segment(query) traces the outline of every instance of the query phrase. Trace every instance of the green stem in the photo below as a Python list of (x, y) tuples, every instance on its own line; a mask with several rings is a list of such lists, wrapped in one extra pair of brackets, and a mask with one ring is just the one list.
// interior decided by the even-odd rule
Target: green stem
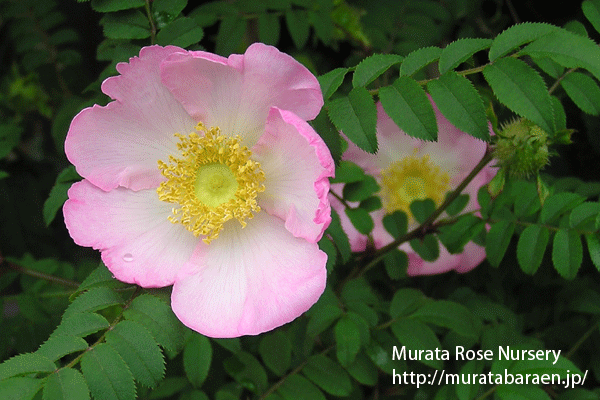
[(17, 272), (37, 278), (61, 285), (66, 287), (75, 288), (79, 287), (80, 283), (48, 274), (38, 271), (34, 270), (6, 261), (5, 261), (0, 254), (0, 265), (5, 264), (11, 269)]
[(157, 29), (153, 18), (152, 15), (150, 7), (150, 0), (145, 0), (145, 11), (146, 11), (150, 26), (151, 30), (151, 44), (155, 44), (156, 43), (156, 39)]
[[(287, 378), (300, 372), (308, 362), (308, 358), (301, 363), (292, 371), (287, 375), (282, 378), (272, 386), (265, 392), (260, 396), (259, 400), (263, 400), (267, 398), (271, 394), (275, 391), (284, 383)], [(331, 345), (320, 353), (318, 354), (323, 355), (330, 351), (335, 346)]]
[(591, 328), (586, 331), (582, 336), (565, 355), (565, 358), (570, 358), (579, 348), (591, 335), (593, 333), (598, 329), (598, 321), (594, 321)]

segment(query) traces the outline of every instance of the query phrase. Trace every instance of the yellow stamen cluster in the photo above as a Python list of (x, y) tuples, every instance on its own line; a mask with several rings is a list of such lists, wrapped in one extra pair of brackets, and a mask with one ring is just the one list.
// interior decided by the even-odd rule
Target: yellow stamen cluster
[(251, 159), (251, 152), (246, 146), (240, 146), (240, 139), (223, 136), (217, 127), (208, 129), (200, 122), (196, 128), (201, 135), (194, 132), (186, 136), (176, 133), (180, 141), (177, 145), (182, 154), (181, 159), (169, 155), (169, 164), (159, 160), (158, 167), (167, 179), (157, 189), (158, 196), (161, 201), (178, 204), (173, 209), (169, 220), (174, 223), (181, 223), (196, 236), (205, 236), (201, 239), (207, 244), (219, 236), (225, 222), (235, 217), (244, 228), (247, 219), (253, 218), (253, 212), (260, 212), (256, 199), (258, 194), (266, 189), (262, 183), (265, 178), (259, 164)]
[(428, 198), (432, 199), (437, 205), (441, 204), (444, 199), (447, 192), (450, 188), (450, 179), (448, 173), (440, 171), (442, 170), (432, 162), (429, 155), (425, 155), (421, 157), (416, 156), (417, 150), (415, 150), (412, 155), (406, 157), (399, 161), (391, 163), (388, 167), (381, 171), (380, 178), (380, 196), (384, 207), (388, 213), (398, 210), (404, 211), (411, 220), (412, 218), (409, 206), (414, 200), (422, 200)]

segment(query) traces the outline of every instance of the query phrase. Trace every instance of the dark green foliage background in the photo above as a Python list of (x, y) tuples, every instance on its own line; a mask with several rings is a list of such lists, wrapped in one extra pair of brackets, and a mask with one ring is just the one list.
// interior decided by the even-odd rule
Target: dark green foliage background
[[(467, 0), (294, 0), (193, 2), (185, 0), (105, 0), (77, 1), (0, 0), (0, 363), (0, 399), (169, 399), (186, 400), (267, 399), (271, 400), (343, 398), (354, 399), (600, 399), (600, 233), (600, 162), (600, 126), (599, 51), (600, 0), (551, 5), (543, 1)], [(138, 54), (140, 48), (155, 43), (210, 51), (224, 56), (242, 52), (255, 40), (271, 44), (295, 57), (319, 77), (326, 103), (313, 125), (338, 161), (335, 182), (346, 184), (342, 198), (360, 204), (346, 211), (356, 228), (367, 235), (374, 226), (368, 212), (382, 207), (376, 182), (351, 163), (339, 162), (345, 145), (339, 130), (365, 151), (376, 152), (374, 100), (380, 100), (393, 120), (410, 135), (431, 141), (438, 134), (425, 89), (454, 124), (476, 137), (487, 140), (487, 117), (506, 123), (519, 114), (548, 130), (554, 156), (540, 177), (523, 180), (508, 178), (494, 199), (483, 188), (478, 195), (481, 215), (461, 214), (467, 199), (461, 195), (443, 211), (430, 201), (412, 203), (411, 212), (422, 226), (407, 233), (407, 215), (398, 212), (386, 217), (383, 225), (399, 241), (408, 241), (423, 258), (437, 259), (439, 241), (456, 254), (469, 239), (486, 246), (487, 260), (468, 274), (447, 273), (440, 276), (406, 277), (407, 255), (394, 247), (352, 255), (337, 214), (319, 245), (328, 255), (328, 287), (317, 305), (293, 322), (261, 336), (211, 340), (183, 327), (169, 309), (170, 288), (147, 290), (116, 282), (93, 250), (74, 245), (64, 226), (61, 210), (69, 186), (80, 178), (65, 157), (63, 145), (71, 119), (83, 108), (110, 101), (100, 90), (102, 80), (116, 74), (115, 65)], [(392, 372), (434, 373), (434, 369), (457, 373), (586, 373), (586, 384), (568, 391), (560, 385), (437, 385), (393, 384)], [(459, 347), (497, 351), (498, 347), (562, 350), (560, 362), (457, 361), (452, 349)], [(450, 360), (392, 361), (393, 345), (416, 349), (450, 349)], [(522, 105), (528, 95), (534, 105)]]

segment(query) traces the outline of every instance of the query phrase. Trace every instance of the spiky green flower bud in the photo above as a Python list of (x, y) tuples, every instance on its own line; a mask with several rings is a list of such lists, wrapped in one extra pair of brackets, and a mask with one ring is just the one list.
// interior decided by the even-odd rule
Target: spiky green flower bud
[(549, 163), (548, 139), (548, 133), (530, 121), (521, 118), (502, 126), (502, 130), (498, 134), (498, 138), (494, 152), (494, 156), (498, 161), (498, 165), (507, 172), (509, 176), (519, 178), (526, 178), (536, 174)]

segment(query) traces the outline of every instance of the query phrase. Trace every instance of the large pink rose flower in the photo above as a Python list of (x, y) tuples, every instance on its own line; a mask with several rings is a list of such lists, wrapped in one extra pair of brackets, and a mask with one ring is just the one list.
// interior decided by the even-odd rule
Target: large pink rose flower
[[(472, 170), (485, 154), (487, 144), (459, 130), (446, 119), (432, 101), (438, 125), (438, 142), (428, 142), (411, 137), (401, 131), (378, 103), (377, 137), (379, 146), (377, 154), (366, 153), (351, 143), (342, 158), (354, 162), (375, 178), (380, 186), (379, 195), (382, 201), (383, 208), (371, 213), (374, 223), (374, 228), (371, 234), (375, 248), (380, 248), (392, 242), (393, 238), (383, 227), (382, 219), (387, 214), (397, 210), (405, 211), (409, 219), (409, 230), (415, 228), (417, 224), (411, 214), (409, 207), (413, 200), (431, 198), (438, 206), (442, 203), (447, 193), (455, 188)], [(426, 275), (437, 274), (453, 270), (463, 273), (469, 271), (482, 262), (485, 257), (484, 248), (470, 241), (461, 254), (450, 254), (440, 242), (440, 257), (434, 262), (423, 261), (412, 249), (407, 242), (398, 247), (407, 253), (409, 258), (408, 275)], [(366, 250), (369, 238), (356, 230), (345, 214), (343, 205), (335, 197), (330, 195), (332, 205), (340, 215), (343, 229), (348, 234), (352, 250), (357, 252)], [(463, 192), (469, 195), (469, 202), (463, 211), (473, 211), (479, 208), (477, 201), (477, 193), (480, 187), (488, 183), (495, 174), (495, 169), (488, 165), (473, 179)], [(333, 192), (341, 195), (343, 184), (336, 184), (331, 186)]]
[(317, 242), (330, 222), (329, 177), (333, 175), (333, 162), (326, 145), (306, 121), (317, 115), (324, 103), (318, 81), (308, 70), (291, 57), (268, 45), (252, 44), (244, 54), (224, 58), (211, 53), (156, 46), (143, 48), (138, 56), (116, 66), (120, 75), (103, 81), (102, 91), (114, 100), (105, 107), (95, 106), (83, 110), (73, 119), (65, 144), (67, 156), (84, 179), (71, 187), (64, 209), (65, 223), (75, 243), (101, 250), (102, 260), (117, 279), (145, 287), (172, 286), (172, 308), (180, 320), (189, 327), (210, 337), (233, 337), (264, 332), (293, 320), (314, 304), (324, 290), (326, 279), (326, 254), (319, 250)]

